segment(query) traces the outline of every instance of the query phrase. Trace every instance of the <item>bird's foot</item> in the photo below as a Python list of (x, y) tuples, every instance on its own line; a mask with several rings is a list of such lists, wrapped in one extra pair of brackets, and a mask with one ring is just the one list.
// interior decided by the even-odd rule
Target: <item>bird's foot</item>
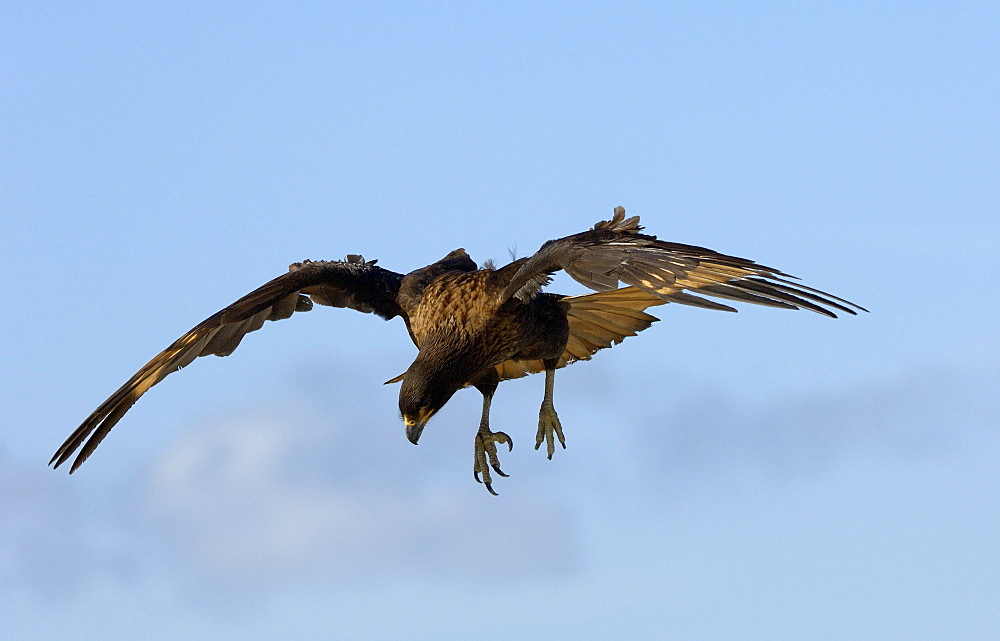
[(508, 445), (511, 452), (513, 447), (512, 439), (504, 432), (491, 432), (487, 426), (482, 426), (475, 436), (474, 453), (474, 477), (477, 482), (483, 483), (491, 494), (498, 495), (492, 488), (492, 478), (490, 472), (490, 468), (502, 477), (509, 476), (501, 470), (497, 453), (496, 443), (503, 443)]
[(543, 402), (539, 414), (538, 430), (536, 436), (536, 451), (545, 441), (547, 450), (547, 458), (551, 460), (555, 450), (555, 441), (556, 437), (564, 450), (566, 447), (565, 439), (558, 416), (552, 404)]

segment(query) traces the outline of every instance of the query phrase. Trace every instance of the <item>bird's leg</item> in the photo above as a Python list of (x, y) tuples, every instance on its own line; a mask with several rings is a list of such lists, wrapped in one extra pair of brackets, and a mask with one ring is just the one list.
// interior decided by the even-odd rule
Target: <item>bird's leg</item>
[(500, 378), (495, 373), (486, 380), (476, 383), (476, 387), (483, 393), (483, 407), (481, 421), (474, 442), (474, 477), (477, 482), (483, 483), (491, 494), (497, 495), (492, 486), (491, 468), (499, 475), (504, 477), (509, 476), (500, 469), (496, 446), (497, 443), (507, 444), (511, 452), (513, 446), (512, 439), (504, 432), (492, 432), (489, 427), (489, 414), (492, 398)]
[(545, 391), (539, 414), (539, 419), (535, 450), (539, 449), (543, 441), (547, 444), (547, 457), (551, 460), (555, 450), (555, 437), (565, 450), (566, 445), (560, 422), (553, 405), (553, 396), (555, 369), (557, 362), (553, 359), (546, 359), (544, 363), (546, 367), (545, 374)]

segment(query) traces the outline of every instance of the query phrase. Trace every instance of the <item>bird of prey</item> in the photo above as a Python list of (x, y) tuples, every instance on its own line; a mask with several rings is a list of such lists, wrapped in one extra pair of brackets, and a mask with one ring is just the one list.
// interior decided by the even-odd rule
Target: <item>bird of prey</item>
[[(496, 444), (514, 445), (507, 434), (489, 429), (490, 403), (500, 381), (545, 371), (545, 380), (534, 449), (545, 443), (548, 459), (553, 456), (556, 440), (565, 448), (564, 433), (553, 404), (554, 371), (634, 336), (658, 320), (644, 310), (670, 302), (716, 310), (737, 311), (728, 305), (693, 294), (788, 309), (805, 309), (828, 316), (867, 310), (848, 301), (797, 283), (795, 278), (776, 269), (700, 247), (663, 241), (642, 232), (637, 215), (626, 219), (623, 207), (616, 207), (611, 220), (598, 222), (592, 229), (544, 243), (537, 253), (498, 268), (489, 262), (480, 267), (460, 248), (436, 262), (406, 274), (386, 270), (356, 254), (343, 261), (304, 261), (200, 323), (152, 359), (88, 417), (58, 449), (49, 464), (58, 467), (79, 450), (69, 472), (76, 471), (135, 402), (154, 385), (200, 356), (232, 354), (245, 335), (272, 321), (310, 310), (314, 304), (344, 307), (390, 319), (401, 317), (419, 353), (404, 373), (387, 383), (400, 382), (399, 406), (408, 440), (416, 444), (429, 420), (461, 388), (474, 385), (483, 395), (482, 417), (474, 438), (474, 478), (494, 494), (490, 469), (502, 476)], [(569, 297), (541, 291), (559, 269), (596, 293)]]

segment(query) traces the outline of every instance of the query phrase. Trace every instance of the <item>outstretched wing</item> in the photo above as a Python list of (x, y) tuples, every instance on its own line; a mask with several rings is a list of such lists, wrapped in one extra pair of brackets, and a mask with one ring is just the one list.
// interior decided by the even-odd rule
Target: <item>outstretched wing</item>
[(671, 302), (735, 312), (732, 307), (691, 294), (687, 290), (714, 297), (790, 309), (805, 309), (836, 318), (834, 310), (851, 314), (865, 310), (856, 304), (795, 282), (795, 278), (778, 270), (741, 258), (725, 255), (706, 248), (662, 241), (651, 235), (642, 234), (638, 216), (625, 219), (625, 209), (617, 207), (611, 220), (598, 222), (591, 230), (545, 243), (535, 255), (512, 263), (498, 272), (499, 278), (509, 278), (503, 296), (528, 300), (549, 282), (551, 274), (561, 269), (583, 285), (600, 292), (617, 289), (620, 281)]
[(288, 273), (272, 280), (200, 323), (147, 363), (83, 422), (55, 453), (49, 463), (58, 467), (83, 445), (70, 470), (71, 474), (86, 460), (107, 434), (137, 400), (154, 385), (171, 373), (184, 367), (200, 356), (210, 355), (225, 356), (233, 352), (247, 333), (258, 330), (266, 321), (286, 319), (294, 313), (311, 310), (313, 303), (338, 307), (346, 307), (388, 319), (403, 313), (396, 300), (402, 275), (375, 266), (375, 261), (365, 262), (361, 256), (350, 255), (346, 261), (307, 261), (291, 265)]

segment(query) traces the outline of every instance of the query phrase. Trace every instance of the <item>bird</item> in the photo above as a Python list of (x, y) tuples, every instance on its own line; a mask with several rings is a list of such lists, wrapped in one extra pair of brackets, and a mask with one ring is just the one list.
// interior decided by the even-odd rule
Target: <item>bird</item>
[[(260, 329), (268, 321), (283, 320), (318, 305), (353, 309), (389, 320), (400, 316), (418, 353), (405, 372), (385, 383), (401, 383), (398, 402), (407, 439), (416, 445), (428, 422), (458, 390), (472, 385), (482, 394), (482, 413), (473, 446), (473, 478), (496, 496), (491, 471), (502, 477), (497, 445), (513, 450), (513, 441), (507, 433), (489, 429), (490, 404), (500, 382), (544, 371), (544, 388), (535, 441), (535, 450), (545, 443), (547, 458), (552, 459), (557, 441), (565, 450), (565, 435), (553, 402), (555, 370), (592, 356), (648, 328), (658, 319), (645, 310), (668, 302), (733, 313), (736, 309), (715, 298), (786, 309), (804, 309), (836, 319), (838, 312), (854, 315), (868, 311), (859, 305), (799, 283), (796, 277), (756, 262), (696, 246), (664, 241), (643, 232), (638, 215), (626, 218), (624, 207), (616, 207), (610, 220), (598, 221), (591, 229), (544, 243), (536, 253), (499, 267), (487, 260), (481, 267), (461, 248), (426, 266), (404, 274), (385, 269), (353, 253), (341, 261), (304, 261), (291, 264), (289, 270), (199, 323), (148, 362), (104, 402), (60, 446), (48, 464), (57, 469), (78, 451), (69, 471), (76, 471), (141, 396), (170, 374), (184, 368), (200, 356), (232, 354), (246, 334)], [(571, 296), (543, 291), (557, 271), (563, 271), (593, 292)]]

